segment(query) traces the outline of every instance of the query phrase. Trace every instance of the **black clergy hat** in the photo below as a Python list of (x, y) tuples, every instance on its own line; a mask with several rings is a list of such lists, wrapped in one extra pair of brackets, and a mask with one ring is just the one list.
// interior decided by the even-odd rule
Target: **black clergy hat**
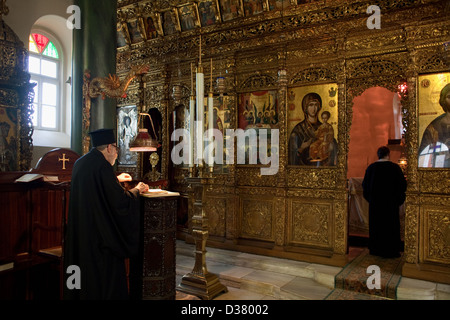
[(113, 129), (100, 129), (89, 133), (91, 136), (92, 141), (92, 145), (93, 147), (97, 147), (102, 145), (106, 145), (115, 143), (116, 141), (115, 135)]

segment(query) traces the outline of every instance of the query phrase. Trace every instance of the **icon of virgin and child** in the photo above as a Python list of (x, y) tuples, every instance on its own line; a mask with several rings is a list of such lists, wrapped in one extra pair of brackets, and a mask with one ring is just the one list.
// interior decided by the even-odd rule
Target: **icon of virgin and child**
[(305, 95), (302, 101), (301, 107), (305, 118), (297, 124), (293, 129), (289, 138), (289, 165), (296, 165), (319, 166), (335, 166), (337, 157), (337, 142), (334, 136), (334, 130), (331, 124), (328, 123), (331, 115), (328, 111), (321, 112), (322, 108), (322, 100), (319, 94), (311, 92)]

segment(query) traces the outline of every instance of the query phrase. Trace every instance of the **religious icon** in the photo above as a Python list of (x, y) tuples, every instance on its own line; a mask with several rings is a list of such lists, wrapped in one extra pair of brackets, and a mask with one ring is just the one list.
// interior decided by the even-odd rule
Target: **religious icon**
[(121, 11), (119, 11), (118, 14), (118, 19), (116, 28), (117, 32), (117, 47), (123, 47), (131, 44), (131, 41), (128, 28), (128, 25), (125, 19), (127, 19), (126, 18), (125, 14)]
[(198, 21), (197, 12), (195, 6), (191, 4), (187, 4), (182, 6), (178, 8), (178, 13), (180, 20), (180, 24), (182, 32), (183, 31), (188, 31), (193, 29), (198, 25)]
[(291, 6), (291, 0), (268, 0), (269, 11), (270, 10), (282, 10), (287, 8)]
[(9, 171), (16, 171), (18, 168), (18, 141), (17, 110), (12, 108), (8, 108), (0, 107), (0, 172)]
[(220, 0), (220, 8), (222, 19), (224, 22), (232, 20), (242, 16), (242, 10), (240, 0)]
[(132, 43), (137, 43), (143, 41), (144, 39), (140, 29), (139, 22), (137, 19), (128, 22), (128, 27), (130, 38)]
[(117, 31), (117, 46), (118, 48), (126, 46), (128, 42), (127, 41), (125, 37), (125, 32), (128, 32), (120, 27)]
[[(177, 106), (176, 106), (173, 112), (173, 123), (174, 127), (173, 128), (174, 130), (181, 129), (189, 131), (190, 126), (189, 123), (190, 118), (189, 115), (189, 108), (187, 108), (183, 105), (181, 104)], [(179, 167), (188, 166), (188, 163), (183, 162), (179, 164), (172, 164), (176, 167)], [(185, 150), (180, 150), (180, 157), (183, 157), (184, 151)], [(183, 139), (185, 138), (180, 138)]]
[(162, 26), (163, 31), (165, 36), (175, 34), (178, 29), (178, 21), (177, 17), (173, 11), (171, 10), (166, 10), (161, 14)]
[[(305, 87), (291, 88), (289, 96), (292, 98), (288, 101), (293, 107), (288, 109), (288, 131), (289, 135), (288, 144), (289, 153), (288, 160), (288, 164), (293, 165), (322, 166), (335, 166), (337, 159), (337, 118), (336, 111), (330, 107), (337, 104), (337, 98), (332, 89), (334, 85), (330, 85), (321, 85)], [(299, 108), (294, 108), (296, 104)]]
[(256, 15), (263, 12), (264, 10), (264, 1), (262, 0), (243, 0), (243, 2), (244, 12), (245, 16), (249, 16)]
[(419, 167), (430, 168), (450, 168), (450, 77), (450, 73), (442, 73), (433, 75), (419, 76), (419, 83), (422, 84), (419, 88), (419, 138), (418, 161)]
[(122, 107), (118, 109), (117, 124), (118, 144), (119, 150), (118, 161), (117, 159), (119, 165), (137, 165), (137, 153), (129, 151), (129, 144), (133, 141), (137, 134), (138, 122), (138, 114), (136, 106), (128, 106), (126, 107)]
[[(214, 96), (213, 101), (213, 129), (219, 130), (222, 135), (223, 146), (226, 146), (226, 139), (228, 139), (226, 130), (231, 128), (231, 123), (230, 110), (233, 106), (230, 97), (226, 96)], [(228, 149), (223, 148), (223, 158), (222, 156), (223, 164), (221, 165), (215, 165), (214, 170), (215, 173), (225, 173), (229, 171), (226, 161)], [(206, 110), (205, 115), (205, 129), (209, 129), (209, 114)], [(215, 150), (219, 150), (217, 144), (221, 142), (214, 140)], [(207, 99), (205, 99), (205, 106), (209, 105)]]
[(217, 0), (200, 0), (198, 4), (198, 8), (200, 24), (203, 27), (211, 25), (214, 25), (216, 22), (218, 17), (218, 13)]
[(239, 128), (243, 129), (260, 128), (275, 128), (278, 122), (278, 107), (277, 94), (275, 90), (265, 91), (247, 93), (240, 94), (239, 111)]
[(145, 31), (146, 35), (146, 39), (148, 40), (157, 38), (158, 35), (157, 22), (155, 18), (151, 16), (149, 16), (144, 18)]
[[(267, 149), (265, 154), (270, 155), (272, 151), (271, 140), (272, 129), (278, 130), (278, 98), (276, 90), (269, 90), (267, 91), (262, 91), (246, 93), (241, 93), (239, 96), (238, 128), (251, 133), (255, 133), (257, 137), (261, 137), (263, 133), (266, 134), (267, 141), (266, 145)], [(261, 153), (258, 145), (251, 145), (252, 139), (249, 139), (249, 143), (237, 147), (244, 148), (243, 152), (245, 152), (246, 164), (256, 164), (251, 162), (251, 154), (256, 155), (256, 162), (259, 163)], [(272, 147), (277, 148), (277, 146)]]

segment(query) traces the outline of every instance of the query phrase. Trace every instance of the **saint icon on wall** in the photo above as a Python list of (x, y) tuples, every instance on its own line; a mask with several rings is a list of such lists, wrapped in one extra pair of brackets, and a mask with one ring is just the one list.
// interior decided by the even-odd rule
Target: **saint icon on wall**
[(13, 115), (13, 112), (7, 112), (10, 110), (7, 108), (0, 108), (0, 172), (9, 171), (17, 171), (17, 151), (18, 153), (16, 136), (17, 128), (17, 118), (12, 120), (12, 117), (7, 117)]
[[(289, 154), (288, 160), (290, 165), (325, 166), (335, 166), (337, 161), (337, 143), (336, 139), (337, 131), (335, 127), (337, 123), (335, 116), (330, 112), (329, 108), (325, 109), (321, 95), (315, 92), (309, 92), (301, 95), (302, 97), (300, 108), (292, 107), (289, 120), (291, 128), (294, 122), (295, 124), (291, 130), (288, 142)], [(292, 89), (292, 94), (299, 95), (299, 89)], [(327, 97), (330, 99), (335, 99), (335, 97)], [(330, 102), (325, 106), (330, 107)], [(322, 90), (324, 93), (329, 91)]]
[(450, 73), (442, 74), (430, 75), (419, 77), (420, 86), (419, 91), (419, 167), (450, 168)]
[(129, 106), (127, 107), (123, 107), (118, 109), (118, 128), (117, 132), (118, 136), (118, 146), (120, 149), (118, 157), (118, 164), (123, 165), (137, 165), (137, 152), (132, 152), (129, 150), (129, 146), (136, 136), (137, 132), (138, 116), (137, 110), (135, 106)]
[(216, 23), (217, 7), (216, 0), (200, 0), (198, 6), (199, 17), (201, 26), (203, 27), (215, 24)]

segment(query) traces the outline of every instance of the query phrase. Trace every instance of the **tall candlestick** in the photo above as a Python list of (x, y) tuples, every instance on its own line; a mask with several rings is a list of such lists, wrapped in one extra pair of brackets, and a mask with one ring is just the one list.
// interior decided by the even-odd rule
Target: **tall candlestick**
[(210, 90), (208, 98), (208, 129), (210, 129), (209, 133), (209, 137), (210, 152), (208, 156), (208, 165), (213, 167), (214, 163), (214, 158), (211, 151), (213, 146), (213, 138), (214, 120), (214, 114), (213, 109), (214, 111), (213, 100), (212, 78), (212, 59), (211, 57), (210, 64)]

